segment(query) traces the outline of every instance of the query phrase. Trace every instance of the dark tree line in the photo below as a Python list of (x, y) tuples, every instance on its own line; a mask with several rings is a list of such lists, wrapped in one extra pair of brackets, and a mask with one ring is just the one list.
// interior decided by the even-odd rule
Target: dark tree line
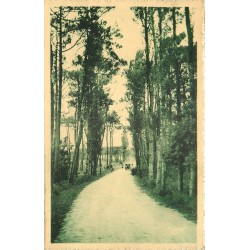
[[(57, 183), (66, 178), (72, 183), (75, 181), (79, 167), (83, 167), (84, 148), (86, 147), (86, 156), (87, 162), (85, 172), (90, 175), (96, 175), (98, 165), (101, 172), (102, 146), (104, 138), (105, 130), (111, 131), (113, 124), (118, 120), (112, 121), (107, 119), (113, 116), (109, 112), (109, 108), (113, 102), (104, 90), (104, 86), (110, 82), (113, 76), (126, 62), (118, 57), (114, 50), (121, 48), (116, 42), (114, 38), (122, 37), (118, 30), (111, 27), (101, 18), (104, 14), (110, 11), (112, 7), (56, 7), (51, 10), (51, 31), (50, 44), (51, 60), (50, 64), (51, 82), (50, 84), (51, 98), (51, 171), (52, 181)], [(65, 53), (75, 47), (76, 45), (84, 51), (74, 59), (73, 63), (78, 70), (69, 71), (62, 66), (66, 60)], [(63, 87), (70, 88), (68, 105), (74, 109), (74, 115), (70, 118), (66, 119), (62, 119), (62, 111)], [(64, 141), (60, 133), (62, 124), (74, 127), (74, 141), (69, 138), (70, 134), (69, 131), (67, 137)], [(65, 163), (69, 168), (63, 171)], [(112, 143), (112, 134), (110, 131), (110, 139)], [(84, 143), (84, 135), (87, 139)]]
[[(138, 52), (126, 71), (127, 83), (127, 98), (131, 105), (129, 111), (129, 119), (134, 147), (137, 168), (139, 176), (145, 176), (162, 192), (176, 192), (185, 193), (191, 196), (195, 196), (197, 187), (196, 140), (196, 101), (197, 81), (196, 46), (193, 35), (192, 18), (189, 8), (159, 8), (137, 7), (132, 9), (136, 19), (143, 29), (144, 50)], [(75, 181), (79, 169), (90, 175), (97, 175), (98, 167), (101, 173), (102, 164), (102, 144), (106, 141), (105, 160), (105, 165), (111, 165), (114, 159), (113, 134), (115, 128), (121, 128), (118, 115), (114, 112), (110, 112), (109, 108), (113, 103), (108, 94), (104, 89), (125, 62), (117, 56), (115, 51), (121, 47), (117, 42), (117, 38), (122, 37), (118, 30), (109, 26), (102, 17), (114, 7), (56, 7), (51, 10), (51, 32), (50, 43), (51, 59), (50, 63), (51, 83), (51, 174), (53, 182), (57, 183), (67, 178), (71, 184)], [(63, 88), (68, 88), (68, 104), (74, 112), (73, 116), (65, 118), (62, 113)], [(83, 51), (74, 58), (73, 63), (75, 70), (69, 70), (63, 65), (67, 62), (66, 53), (76, 47)], [(127, 147), (126, 128), (122, 140), (122, 155), (125, 160)], [(61, 132), (62, 125), (67, 127), (67, 137), (62, 139)], [(70, 137), (69, 128), (74, 127), (74, 139)]]
[[(174, 192), (185, 193), (191, 196), (196, 196), (197, 183), (197, 169), (196, 156), (197, 142), (196, 135), (197, 131), (196, 126), (196, 102), (197, 80), (196, 73), (197, 69), (196, 58), (196, 43), (194, 43), (193, 30), (189, 7), (183, 8), (159, 8), (137, 7), (132, 9), (135, 15), (136, 19), (142, 26), (144, 43), (145, 47), (143, 51), (138, 51), (134, 60), (130, 62), (129, 68), (126, 73), (127, 79), (127, 97), (131, 104), (130, 111), (130, 129), (132, 133), (135, 152), (137, 169), (140, 176), (146, 176), (151, 183), (161, 192), (166, 193), (170, 193)], [(178, 28), (183, 31), (178, 33)]]

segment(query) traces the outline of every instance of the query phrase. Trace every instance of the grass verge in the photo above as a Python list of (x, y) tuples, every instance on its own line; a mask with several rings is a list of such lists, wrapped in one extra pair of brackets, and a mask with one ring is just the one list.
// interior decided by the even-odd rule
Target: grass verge
[(137, 176), (134, 176), (136, 181), (136, 182), (141, 189), (158, 203), (166, 207), (171, 208), (178, 211), (179, 212), (186, 218), (191, 221), (196, 223), (197, 221), (197, 205), (196, 198), (194, 197), (189, 197), (189, 196), (185, 194), (175, 193), (167, 194), (160, 192), (156, 188), (154, 183), (150, 183), (146, 177), (141, 178)]
[(64, 219), (68, 211), (70, 211), (73, 202), (81, 191), (88, 185), (93, 182), (111, 172), (106, 170), (101, 175), (95, 176), (85, 176), (79, 177), (74, 185), (70, 184), (67, 182), (63, 182), (59, 185), (60, 184), (54, 184), (52, 185), (51, 196), (51, 242), (53, 243), (58, 235), (61, 228), (63, 224)]

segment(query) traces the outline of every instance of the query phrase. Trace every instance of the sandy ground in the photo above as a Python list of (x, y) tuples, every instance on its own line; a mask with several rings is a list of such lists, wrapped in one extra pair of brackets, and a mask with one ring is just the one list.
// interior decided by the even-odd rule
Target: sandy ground
[(129, 170), (125, 170), (120, 168), (87, 186), (79, 195), (74, 202), (71, 210), (67, 215), (63, 226), (57, 239), (57, 242), (63, 242), (102, 243), (187, 243), (196, 242), (196, 224), (187, 220), (179, 213), (173, 210), (159, 205), (151, 198), (147, 195), (135, 184), (134, 179)]

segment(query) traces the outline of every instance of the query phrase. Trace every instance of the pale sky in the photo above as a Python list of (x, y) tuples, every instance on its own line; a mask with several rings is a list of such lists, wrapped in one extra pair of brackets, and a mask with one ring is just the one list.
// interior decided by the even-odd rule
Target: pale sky
[[(129, 7), (117, 7), (111, 11), (104, 17), (108, 24), (113, 27), (117, 25), (123, 37), (118, 40), (122, 47), (122, 48), (116, 51), (119, 57), (124, 59), (129, 62), (134, 59), (137, 51), (143, 49), (143, 38), (141, 28), (141, 24), (133, 21), (134, 15), (132, 11)], [(110, 111), (115, 110), (120, 117), (120, 122), (124, 125), (128, 125), (128, 113), (126, 109), (127, 103), (121, 103), (119, 99), (123, 98), (126, 91), (124, 84), (126, 83), (126, 77), (122, 73), (122, 69), (120, 74), (113, 77), (113, 81), (107, 86), (110, 90), (110, 97), (116, 102), (110, 107)], [(121, 146), (121, 138), (122, 130), (114, 130), (114, 146)], [(127, 133), (129, 143), (130, 141), (130, 146), (132, 146), (131, 141), (131, 137), (129, 133)], [(104, 146), (106, 146), (105, 143), (104, 141)]]

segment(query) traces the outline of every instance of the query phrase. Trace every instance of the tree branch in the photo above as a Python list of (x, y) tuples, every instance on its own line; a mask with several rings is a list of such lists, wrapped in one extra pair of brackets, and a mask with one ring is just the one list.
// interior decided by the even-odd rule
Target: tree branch
[(51, 28), (52, 26), (57, 32), (58, 27), (54, 26), (56, 25), (50, 24)]
[(64, 19), (66, 18), (62, 19), (67, 22), (76, 22), (82, 20), (82, 18), (70, 20), (71, 19)]
[(76, 56), (76, 52), (77, 52), (82, 48), (84, 47), (84, 45), (79, 48), (78, 49), (75, 53)]
[(75, 44), (68, 49), (61, 51), (64, 52), (68, 51), (74, 47), (75, 47), (82, 37), (83, 37), (84, 33), (82, 33), (82, 34), (79, 38), (75, 43)]
[(53, 11), (53, 15), (54, 13), (58, 18), (59, 13), (54, 12), (51, 7), (50, 9), (52, 13)]

